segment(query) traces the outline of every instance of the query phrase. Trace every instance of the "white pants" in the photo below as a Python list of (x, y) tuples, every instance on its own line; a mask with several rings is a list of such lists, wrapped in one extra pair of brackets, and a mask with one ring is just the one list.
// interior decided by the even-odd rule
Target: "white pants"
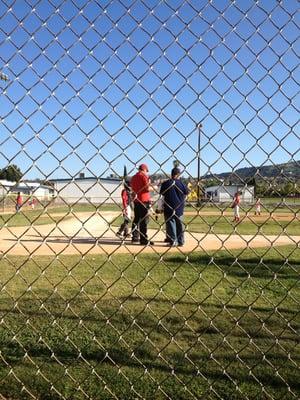
[(239, 205), (235, 205), (234, 210), (234, 217), (240, 218), (239, 209)]
[(128, 205), (124, 211), (123, 212), (124, 217), (127, 217), (129, 221), (130, 220), (131, 220), (132, 215), (132, 211), (130, 206)]

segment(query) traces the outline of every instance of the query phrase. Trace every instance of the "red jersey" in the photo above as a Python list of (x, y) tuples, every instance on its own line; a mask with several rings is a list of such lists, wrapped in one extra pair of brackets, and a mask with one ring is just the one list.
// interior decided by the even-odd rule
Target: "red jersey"
[(149, 190), (150, 178), (140, 171), (139, 171), (132, 177), (130, 185), (132, 190), (136, 195), (135, 202), (139, 201), (143, 203), (146, 203), (150, 201), (150, 194)]
[(121, 193), (122, 203), (124, 209), (128, 206), (130, 202), (129, 203), (130, 198), (129, 200), (129, 194), (127, 190), (125, 189), (123, 189)]
[(235, 195), (233, 202), (234, 202), (234, 206), (238, 206), (239, 205), (241, 200), (240, 201), (240, 197), (238, 194), (236, 197)]
[(16, 201), (18, 206), (19, 204), (19, 206), (22, 205), (22, 199), (21, 195), (18, 195)]

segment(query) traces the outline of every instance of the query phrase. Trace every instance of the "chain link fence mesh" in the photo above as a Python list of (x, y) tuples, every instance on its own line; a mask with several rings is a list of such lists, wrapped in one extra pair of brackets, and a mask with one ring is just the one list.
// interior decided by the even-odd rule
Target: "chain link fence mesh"
[[(299, 10), (297, 0), (103, 0), (99, 1), (69, 0), (7, 0), (0, 3), (1, 128), (0, 133), (0, 315), (0, 397), (6, 399), (300, 399), (299, 235), (299, 78)], [(125, 180), (132, 177), (141, 163), (147, 163), (155, 189), (148, 233), (154, 246), (132, 245), (130, 238), (118, 238), (116, 233), (122, 221), (121, 191)], [(185, 243), (182, 247), (167, 247), (164, 216), (156, 211), (160, 186), (175, 165), (181, 169), (181, 179), (189, 188), (184, 215)], [(232, 199), (236, 191), (241, 193), (240, 218), (233, 218)]]

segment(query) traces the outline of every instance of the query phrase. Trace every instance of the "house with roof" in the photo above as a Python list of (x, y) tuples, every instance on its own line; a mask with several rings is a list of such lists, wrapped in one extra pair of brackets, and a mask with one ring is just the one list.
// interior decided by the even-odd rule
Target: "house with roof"
[(241, 203), (253, 203), (255, 195), (254, 190), (254, 186), (240, 185), (220, 185), (218, 186), (213, 186), (205, 188), (205, 198), (218, 203), (227, 202), (231, 202), (236, 192), (241, 192)]

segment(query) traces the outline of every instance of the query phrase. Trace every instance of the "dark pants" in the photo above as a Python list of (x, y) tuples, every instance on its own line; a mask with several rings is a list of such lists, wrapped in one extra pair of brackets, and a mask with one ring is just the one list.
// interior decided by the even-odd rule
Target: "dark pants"
[(171, 215), (165, 213), (164, 218), (165, 216), (166, 230), (167, 238), (170, 242), (171, 243), (177, 245), (183, 245), (184, 243), (184, 229), (182, 221), (182, 216), (178, 216), (175, 214)]
[(134, 205), (134, 219), (132, 225), (132, 240), (134, 241), (138, 241), (142, 244), (146, 244), (148, 241), (147, 230), (147, 226), (149, 222), (149, 214), (148, 214), (150, 206), (150, 203), (145, 203), (135, 202)]

